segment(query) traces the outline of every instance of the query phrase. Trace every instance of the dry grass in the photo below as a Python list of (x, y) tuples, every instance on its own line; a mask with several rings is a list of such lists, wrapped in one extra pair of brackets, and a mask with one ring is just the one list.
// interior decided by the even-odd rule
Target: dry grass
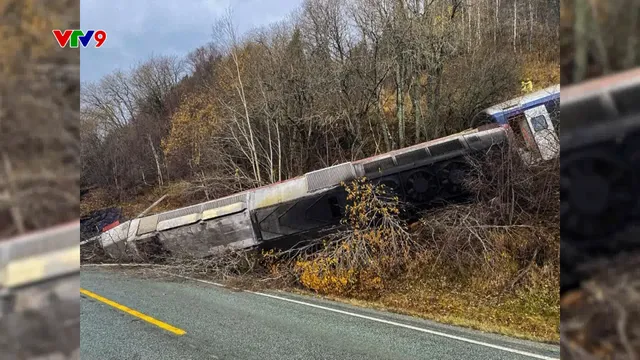
[(552, 162), (529, 168), (517, 160), (510, 150), (495, 153), (477, 164), (477, 176), (471, 179), (469, 186), (478, 196), (475, 203), (464, 205), (452, 205), (425, 214), (419, 224), (414, 224), (414, 235), (426, 248), (417, 254), (402, 276), (395, 281), (376, 301), (384, 305), (418, 314), (436, 320), (529, 339), (554, 342), (559, 342), (559, 267), (560, 242), (558, 222), (559, 196), (558, 162)]
[(614, 259), (603, 260), (592, 266), (600, 268), (597, 275), (579, 289), (564, 295), (562, 301), (562, 359), (614, 359), (635, 360), (640, 359), (640, 294), (640, 253), (633, 253), (621, 255)]
[(207, 200), (199, 197), (193, 194), (194, 190), (192, 184), (186, 181), (180, 181), (161, 187), (152, 187), (140, 189), (139, 193), (123, 199), (119, 199), (113, 191), (99, 188), (90, 190), (83, 197), (80, 206), (80, 212), (81, 216), (85, 216), (94, 211), (110, 207), (117, 207), (122, 209), (124, 218), (131, 218), (137, 216), (149, 206), (164, 195), (168, 195), (165, 199), (155, 207), (152, 210), (149, 214), (172, 210), (182, 207), (196, 204)]
[(0, 168), (0, 238), (5, 238), (20, 232), (43, 228), (77, 218), (79, 202), (79, 50), (60, 49), (50, 33), (52, 28), (73, 28), (79, 25), (79, 0), (1, 0), (0, 5), (0, 70), (2, 77), (0, 84)]
[[(363, 261), (354, 266), (340, 267), (340, 262), (354, 257), (336, 252), (337, 246), (327, 246), (302, 262), (305, 266), (294, 268), (298, 285), (322, 295), (359, 301), (371, 305), (439, 321), (529, 339), (553, 342), (559, 342), (559, 254), (560, 248), (558, 220), (559, 198), (558, 161), (531, 167), (524, 166), (509, 148), (494, 153), (475, 164), (475, 174), (467, 185), (478, 197), (472, 204), (447, 206), (424, 214), (421, 220), (407, 229), (410, 241), (398, 236), (385, 238), (385, 245), (395, 249), (410, 249), (408, 254), (399, 252), (389, 256), (370, 251)], [(357, 192), (359, 197), (350, 207), (359, 210), (357, 221), (350, 221), (350, 230), (342, 234), (340, 244), (351, 247), (362, 242), (369, 248), (377, 248), (376, 236), (363, 236), (397, 223), (403, 230), (402, 221), (384, 211), (398, 206), (392, 201), (381, 207), (367, 186)], [(362, 220), (376, 219), (390, 217), (386, 226), (362, 226)], [(376, 214), (360, 215), (375, 210)]]

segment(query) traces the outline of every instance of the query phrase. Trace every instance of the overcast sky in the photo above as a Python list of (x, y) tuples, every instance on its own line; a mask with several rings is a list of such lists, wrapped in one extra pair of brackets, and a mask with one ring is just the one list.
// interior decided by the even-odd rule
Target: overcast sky
[(241, 33), (257, 27), (284, 19), (301, 4), (302, 0), (81, 0), (81, 26), (82, 30), (101, 29), (107, 31), (107, 40), (100, 49), (90, 47), (81, 50), (81, 81), (94, 81), (117, 69), (128, 69), (145, 60), (151, 55), (185, 55), (192, 50), (206, 43), (211, 39), (213, 22), (231, 7), (234, 22)]

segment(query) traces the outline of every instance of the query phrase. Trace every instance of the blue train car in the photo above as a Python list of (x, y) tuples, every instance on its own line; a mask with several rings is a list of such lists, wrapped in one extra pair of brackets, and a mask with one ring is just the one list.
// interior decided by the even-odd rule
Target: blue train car
[[(540, 106), (544, 106), (551, 117), (559, 118), (560, 92), (560, 86), (556, 85), (498, 104), (484, 110), (480, 115), (487, 115), (492, 121), (501, 125), (507, 125), (509, 119), (523, 113), (527, 110)], [(558, 119), (553, 120), (558, 122)]]
[(560, 86), (556, 85), (495, 105), (480, 112), (473, 120), (475, 126), (483, 124), (497, 124), (509, 128), (512, 138), (521, 150), (523, 158), (531, 159), (540, 158), (545, 161), (558, 157), (559, 151)]

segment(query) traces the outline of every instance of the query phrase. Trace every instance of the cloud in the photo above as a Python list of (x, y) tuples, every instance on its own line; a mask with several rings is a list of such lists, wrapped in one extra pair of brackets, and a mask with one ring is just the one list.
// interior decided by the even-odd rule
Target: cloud
[(300, 5), (301, 0), (192, 0), (186, 1), (164, 0), (81, 0), (81, 26), (83, 30), (92, 29), (101, 29), (106, 31), (108, 35), (107, 40), (100, 49), (91, 48), (81, 49), (81, 81), (94, 81), (117, 69), (127, 69), (146, 59), (151, 55), (175, 55), (184, 56), (190, 51), (210, 41), (214, 22), (231, 7), (233, 19), (240, 32), (245, 32), (253, 28), (283, 19)]

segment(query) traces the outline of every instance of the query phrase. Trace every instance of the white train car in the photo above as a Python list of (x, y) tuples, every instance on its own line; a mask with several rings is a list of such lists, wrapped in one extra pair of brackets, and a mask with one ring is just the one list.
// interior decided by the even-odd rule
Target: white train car
[(495, 146), (506, 142), (508, 129), (496, 125), (492, 129), (467, 131), (365, 159), (341, 164), (311, 172), (299, 177), (214, 200), (183, 208), (128, 221), (100, 235), (98, 239), (103, 247), (112, 251), (118, 251), (147, 239), (158, 240), (167, 251), (188, 253), (193, 256), (206, 256), (228, 248), (269, 247), (295, 243), (334, 230), (339, 226), (346, 203), (346, 191), (340, 186), (341, 182), (364, 177), (393, 189), (406, 202), (421, 208), (427, 207), (443, 200), (450, 200), (460, 195), (462, 190), (461, 183), (465, 175), (465, 156), (487, 151)]

